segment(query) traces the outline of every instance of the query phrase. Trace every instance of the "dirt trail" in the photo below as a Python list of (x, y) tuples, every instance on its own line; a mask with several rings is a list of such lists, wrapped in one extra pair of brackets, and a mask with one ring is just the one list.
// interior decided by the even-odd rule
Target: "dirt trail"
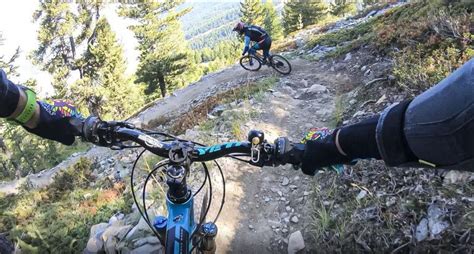
[[(250, 166), (227, 159), (221, 159), (226, 178), (226, 201), (224, 209), (218, 223), (219, 232), (218, 239), (219, 253), (286, 253), (288, 235), (300, 229), (304, 236), (307, 231), (311, 214), (311, 208), (308, 200), (311, 190), (311, 179), (300, 172), (294, 170), (289, 166), (259, 168)], [(297, 66), (291, 75), (281, 78), (279, 84), (270, 92), (266, 93), (262, 101), (249, 106), (262, 114), (243, 125), (242, 134), (251, 129), (259, 129), (265, 132), (266, 138), (271, 141), (280, 136), (288, 136), (292, 140), (299, 140), (310, 127), (330, 126), (335, 105), (334, 101), (335, 87), (348, 82), (348, 77), (330, 74), (326, 68), (315, 63), (299, 59), (291, 62)], [(217, 205), (211, 211), (217, 211)], [(217, 192), (216, 199), (221, 198)]]

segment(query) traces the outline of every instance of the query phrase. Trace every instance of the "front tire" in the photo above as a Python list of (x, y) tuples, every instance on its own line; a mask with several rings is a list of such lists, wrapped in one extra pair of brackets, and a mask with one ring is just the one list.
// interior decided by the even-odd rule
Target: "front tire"
[(281, 74), (286, 75), (290, 74), (292, 70), (292, 69), (291, 65), (287, 59), (279, 55), (274, 55), (270, 57), (271, 65), (272, 63), (272, 68), (274, 69)]
[(257, 71), (261, 68), (261, 64), (260, 60), (256, 57), (252, 55), (244, 55), (240, 60), (240, 64), (245, 70), (252, 71)]

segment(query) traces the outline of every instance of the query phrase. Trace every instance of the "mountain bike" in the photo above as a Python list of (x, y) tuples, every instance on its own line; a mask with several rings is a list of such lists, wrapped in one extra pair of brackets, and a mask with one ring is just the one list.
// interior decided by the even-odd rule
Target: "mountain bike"
[[(144, 148), (133, 165), (130, 182), (132, 191), (132, 195), (139, 212), (154, 234), (160, 241), (165, 248), (165, 254), (190, 253), (215, 253), (217, 248), (215, 240), (217, 235), (218, 229), (216, 222), (223, 208), (225, 197), (225, 179), (222, 169), (215, 160), (222, 157), (230, 157), (257, 166), (276, 166), (288, 163), (299, 164), (304, 150), (304, 144), (293, 144), (285, 137), (277, 138), (273, 144), (266, 141), (263, 132), (254, 130), (249, 132), (247, 141), (237, 142), (230, 142), (209, 146), (181, 139), (165, 133), (149, 131), (137, 128), (128, 122), (102, 121), (96, 117), (90, 117), (84, 120), (74, 119), (72, 123), (75, 127), (78, 135), (82, 136), (84, 140), (95, 144), (117, 150), (128, 148)], [(152, 222), (148, 213), (145, 196), (147, 184), (156, 173), (161, 170), (165, 175), (168, 188), (166, 195), (167, 216), (157, 216)], [(134, 190), (134, 173), (137, 162), (146, 150), (165, 159), (156, 164), (145, 180), (140, 204)], [(207, 221), (206, 218), (212, 202), (212, 183), (206, 161), (214, 161), (220, 173), (223, 186), (223, 192), (219, 210), (214, 220)], [(195, 193), (186, 182), (192, 163), (202, 163), (205, 175), (203, 182)], [(209, 188), (203, 199), (199, 220), (195, 222), (194, 205), (194, 197), (205, 187), (206, 181)], [(249, 157), (248, 161), (241, 157)], [(135, 144), (128, 144), (129, 140)]]
[[(250, 49), (248, 54), (240, 58), (239, 64), (246, 70), (251, 71), (258, 71), (262, 67), (263, 63), (263, 56), (254, 50)], [(274, 69), (281, 74), (286, 75), (290, 74), (292, 69), (291, 65), (287, 59), (280, 55), (270, 55), (268, 60), (266, 64)]]

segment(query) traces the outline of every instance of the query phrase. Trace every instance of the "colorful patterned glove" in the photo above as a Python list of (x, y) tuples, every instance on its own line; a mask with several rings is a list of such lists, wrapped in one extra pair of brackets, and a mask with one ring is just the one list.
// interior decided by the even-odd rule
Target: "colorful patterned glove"
[[(301, 141), (304, 144), (308, 144), (305, 153), (306, 161), (304, 158), (302, 167), (304, 174), (314, 175), (315, 171), (320, 169), (327, 170), (335, 170), (338, 174), (342, 174), (345, 168), (344, 165), (340, 164), (329, 165), (318, 168), (318, 164), (317, 161), (324, 161), (324, 158), (320, 158), (323, 160), (314, 159), (318, 157), (330, 156), (331, 152), (326, 149), (328, 143), (330, 143), (326, 141), (331, 140), (333, 131), (327, 128), (323, 127), (324, 128), (311, 128), (309, 131)], [(306, 159), (311, 156), (310, 160)]]
[(84, 118), (73, 105), (61, 100), (49, 100), (47, 101), (38, 101), (37, 103), (40, 108), (40, 116), (38, 124), (35, 128), (31, 129), (27, 127), (24, 127), (26, 130), (39, 136), (48, 139), (60, 142), (66, 145), (72, 145), (77, 134), (72, 126), (70, 122), (70, 118)]

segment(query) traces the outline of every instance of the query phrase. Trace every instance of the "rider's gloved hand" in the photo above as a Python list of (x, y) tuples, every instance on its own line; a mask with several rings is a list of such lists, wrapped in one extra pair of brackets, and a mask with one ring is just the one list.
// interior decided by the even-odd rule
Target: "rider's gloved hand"
[(64, 101), (58, 100), (49, 100), (47, 101), (38, 101), (37, 103), (40, 109), (40, 115), (36, 128), (30, 128), (23, 126), (26, 130), (41, 137), (59, 142), (66, 145), (73, 145), (75, 138), (78, 134), (75, 128), (71, 125), (70, 120), (73, 118), (84, 118), (74, 106)]
[(306, 144), (301, 166), (303, 173), (310, 175), (314, 175), (316, 171), (322, 169), (329, 170), (333, 170), (341, 174), (344, 170), (344, 166), (340, 163), (350, 162), (350, 159), (343, 155), (339, 152), (335, 142), (335, 133), (327, 128), (312, 128), (301, 141), (302, 143)]

